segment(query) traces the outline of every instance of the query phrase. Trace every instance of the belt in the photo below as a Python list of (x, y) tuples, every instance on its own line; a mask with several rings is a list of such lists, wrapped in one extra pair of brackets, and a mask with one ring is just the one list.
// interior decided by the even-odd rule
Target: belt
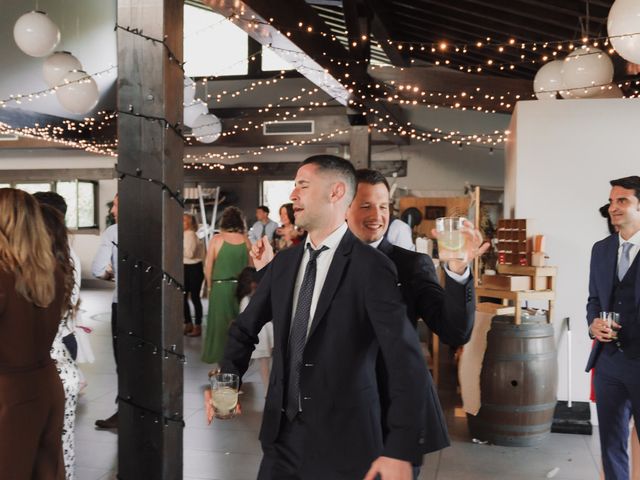
[(233, 278), (229, 279), (220, 279), (212, 280), (213, 283), (221, 283), (228, 282), (237, 283), (238, 281), (237, 279)]

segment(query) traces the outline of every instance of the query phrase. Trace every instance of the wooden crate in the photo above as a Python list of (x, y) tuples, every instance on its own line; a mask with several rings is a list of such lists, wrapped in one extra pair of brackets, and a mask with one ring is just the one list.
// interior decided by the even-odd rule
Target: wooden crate
[(532, 288), (531, 283), (531, 277), (527, 276), (497, 275), (482, 275), (482, 287), (500, 290), (518, 291), (521, 290), (529, 290)]

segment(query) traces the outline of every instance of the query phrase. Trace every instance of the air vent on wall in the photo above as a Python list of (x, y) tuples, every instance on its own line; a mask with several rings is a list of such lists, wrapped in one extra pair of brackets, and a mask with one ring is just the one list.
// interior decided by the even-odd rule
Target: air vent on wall
[(314, 120), (304, 120), (302, 121), (286, 121), (264, 122), (263, 125), (263, 133), (265, 136), (270, 135), (306, 135), (314, 133)]
[(6, 134), (2, 133), (1, 135), (0, 133), (0, 141), (16, 141), (20, 138), (17, 135), (13, 134)]

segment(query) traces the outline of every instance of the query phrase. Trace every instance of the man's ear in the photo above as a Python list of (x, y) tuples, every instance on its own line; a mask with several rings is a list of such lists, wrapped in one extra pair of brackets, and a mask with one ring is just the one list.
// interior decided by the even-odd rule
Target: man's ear
[(333, 183), (331, 187), (330, 198), (332, 202), (337, 202), (344, 198), (346, 193), (346, 186), (344, 182), (337, 182)]

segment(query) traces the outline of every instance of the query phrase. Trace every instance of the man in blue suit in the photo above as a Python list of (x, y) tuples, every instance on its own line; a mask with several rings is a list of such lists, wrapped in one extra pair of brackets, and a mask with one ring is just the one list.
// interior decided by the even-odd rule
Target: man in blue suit
[[(587, 366), (587, 371), (595, 368), (594, 380), (604, 474), (607, 480), (627, 480), (629, 476), (629, 463), (627, 447), (631, 414), (637, 423), (640, 419), (640, 258), (637, 254), (640, 249), (640, 177), (632, 176), (610, 181), (611, 189), (608, 212), (612, 223), (619, 231), (596, 243), (592, 249), (587, 316), (590, 336), (597, 340), (592, 350)], [(611, 326), (599, 314), (604, 311), (619, 313), (620, 323), (613, 322)]]

